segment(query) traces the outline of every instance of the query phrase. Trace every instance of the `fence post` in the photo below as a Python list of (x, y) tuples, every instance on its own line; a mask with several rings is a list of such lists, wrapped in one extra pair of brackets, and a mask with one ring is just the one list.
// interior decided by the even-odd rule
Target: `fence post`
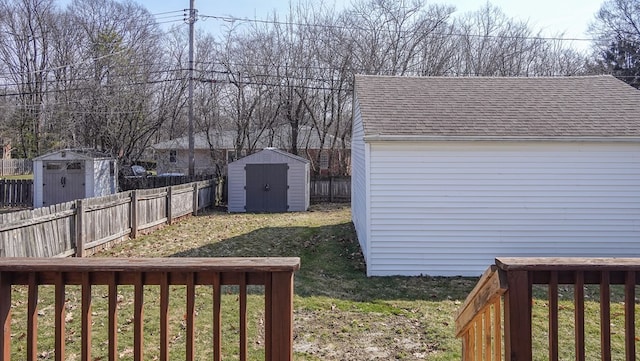
[(130, 237), (134, 239), (137, 238), (138, 232), (138, 213), (137, 209), (138, 201), (138, 195), (136, 190), (132, 190), (131, 197), (130, 216), (131, 230)]
[(331, 177), (329, 179), (329, 193), (330, 203), (333, 203), (334, 201), (334, 197), (333, 180), (335, 178)]
[(173, 187), (168, 185), (167, 190), (167, 199), (166, 203), (167, 207), (167, 222), (170, 226), (171, 225), (173, 220), (172, 213), (172, 196), (173, 190), (172, 192)]
[(195, 182), (193, 184), (193, 213), (191, 213), (195, 216), (197, 216), (198, 212), (198, 184), (199, 183)]
[(6, 273), (0, 272), (0, 360), (10, 360), (11, 356), (10, 345), (11, 347), (11, 285), (9, 281), (9, 275)]
[(0, 206), (6, 206), (6, 198), (5, 194), (6, 182), (8, 181), (0, 179)]
[(218, 180), (215, 178), (213, 178), (209, 180), (209, 185), (211, 188), (211, 192), (209, 195), (211, 199), (211, 208), (217, 206), (216, 201), (216, 191), (218, 188)]
[(504, 300), (504, 332), (505, 360), (532, 361), (532, 313), (531, 309), (532, 295), (532, 289), (530, 277), (527, 271), (507, 271), (507, 276), (508, 290), (505, 295)]
[(82, 199), (78, 199), (76, 202), (75, 228), (76, 244), (76, 252), (75, 257), (85, 257), (84, 236), (84, 229), (83, 222), (84, 208)]

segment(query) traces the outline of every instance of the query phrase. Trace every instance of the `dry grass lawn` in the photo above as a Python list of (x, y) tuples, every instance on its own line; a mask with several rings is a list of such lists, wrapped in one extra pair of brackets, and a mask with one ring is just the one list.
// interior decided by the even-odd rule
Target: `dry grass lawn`
[(301, 256), (301, 270), (295, 275), (295, 360), (375, 360), (406, 359), (453, 360), (460, 359), (461, 343), (453, 337), (454, 323), (453, 314), (475, 283), (476, 279), (460, 278), (407, 277), (366, 277), (363, 261), (350, 219), (350, 205), (314, 205), (310, 212), (278, 214), (230, 214), (214, 211), (195, 217), (188, 218), (176, 224), (126, 243), (100, 255), (112, 257), (210, 257), (233, 256)]

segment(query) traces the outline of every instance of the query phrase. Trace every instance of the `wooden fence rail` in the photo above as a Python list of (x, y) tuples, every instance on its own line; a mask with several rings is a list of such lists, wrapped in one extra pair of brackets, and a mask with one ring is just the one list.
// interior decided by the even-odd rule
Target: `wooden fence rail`
[[(108, 360), (117, 360), (123, 347), (131, 351), (134, 360), (143, 360), (146, 341), (159, 345), (159, 361), (170, 360), (170, 350), (179, 340), (183, 341), (187, 361), (203, 359), (196, 351), (196, 298), (208, 297), (213, 305), (212, 331), (213, 359), (220, 360), (222, 356), (221, 285), (233, 285), (239, 288), (237, 299), (238, 360), (245, 361), (248, 356), (248, 336), (247, 285), (264, 285), (264, 320), (251, 320), (253, 324), (264, 324), (264, 359), (271, 361), (290, 361), (293, 357), (293, 276), (300, 266), (300, 258), (166, 258), (144, 259), (101, 258), (42, 259), (8, 258), (0, 260), (0, 360), (8, 361), (12, 359), (11, 343), (21, 345), (15, 355), (18, 360), (39, 360), (38, 338), (45, 330), (39, 328), (39, 305), (46, 296), (40, 290), (42, 285), (53, 285), (52, 303), (55, 328), (53, 335), (55, 360), (66, 360), (67, 335), (80, 335), (80, 360), (93, 360), (97, 341), (92, 346), (93, 314), (102, 306), (93, 300), (105, 297), (108, 301), (101, 313), (107, 315), (104, 320), (108, 335), (106, 340)], [(119, 289), (122, 285), (133, 286), (133, 336), (130, 343), (121, 334), (118, 318), (120, 308)], [(144, 318), (145, 302), (143, 297), (150, 288), (159, 289), (159, 331), (152, 335), (143, 333), (147, 323)], [(176, 285), (186, 288), (186, 300), (179, 304), (184, 326), (177, 330), (170, 330), (170, 294), (176, 291)], [(79, 323), (69, 323), (67, 304), (70, 298), (75, 298), (79, 292)], [(27, 291), (26, 302), (12, 305), (15, 285), (26, 285)], [(20, 311), (26, 324), (12, 322), (12, 313)], [(72, 291), (70, 285), (81, 288), (73, 297), (67, 296)], [(103, 290), (107, 290), (97, 294), (91, 291), (99, 286)], [(195, 290), (205, 284), (211, 291)], [(27, 331), (11, 333), (16, 328)]]
[[(456, 319), (456, 335), (463, 340), (463, 360), (502, 360), (502, 354), (505, 360), (532, 361), (534, 354), (534, 339), (538, 342), (543, 341), (544, 346), (536, 348), (537, 359), (561, 360), (561, 350), (578, 360), (595, 359), (593, 352), (587, 358), (587, 350), (594, 347), (593, 342), (587, 342), (585, 326), (588, 322), (599, 324), (599, 335), (587, 335), (600, 341), (599, 356), (601, 360), (621, 359), (636, 360), (636, 286), (640, 281), (640, 258), (498, 258), (495, 265), (487, 270), (458, 312)], [(542, 302), (546, 309), (548, 325), (542, 335), (533, 333), (533, 285), (546, 285), (548, 299)], [(573, 336), (562, 342), (559, 313), (565, 308), (559, 305), (560, 293), (573, 292), (573, 317), (568, 329), (573, 330)], [(589, 321), (584, 301), (590, 297), (585, 294), (586, 285), (597, 285), (599, 295), (595, 299), (599, 304), (599, 319)], [(622, 321), (613, 322), (612, 305), (620, 305), (620, 300), (612, 302), (613, 286), (620, 289), (623, 294), (621, 313)], [(612, 335), (624, 341), (624, 350), (614, 353), (612, 346)], [(501, 319), (501, 302), (505, 318)]]
[(154, 189), (129, 191), (108, 196), (79, 200), (26, 211), (0, 214), (0, 257), (65, 257), (73, 255), (81, 257), (94, 252), (109, 243), (136, 237), (142, 231), (167, 223), (171, 223), (177, 218), (190, 214), (197, 214), (199, 210), (214, 204), (218, 187), (214, 180)]
[(123, 191), (139, 189), (147, 189), (158, 188), (189, 183), (213, 179), (211, 175), (196, 175), (194, 176), (159, 176), (137, 177), (124, 177), (119, 179), (119, 189)]

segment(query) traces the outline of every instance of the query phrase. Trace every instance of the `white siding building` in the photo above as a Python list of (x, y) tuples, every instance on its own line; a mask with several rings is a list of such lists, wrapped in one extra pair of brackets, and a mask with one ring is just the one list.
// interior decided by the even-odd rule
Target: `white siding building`
[(366, 262), (368, 275), (480, 275), (498, 256), (584, 256), (593, 257), (640, 256), (640, 92), (610, 76), (558, 78), (415, 78), (358, 76), (356, 80), (352, 148), (352, 206), (353, 220)]

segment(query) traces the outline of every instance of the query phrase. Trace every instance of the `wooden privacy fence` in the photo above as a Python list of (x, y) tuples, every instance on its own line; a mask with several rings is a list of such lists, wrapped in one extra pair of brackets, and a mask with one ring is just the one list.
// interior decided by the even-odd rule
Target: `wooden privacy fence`
[(196, 175), (194, 176), (151, 176), (129, 177), (123, 177), (118, 180), (120, 190), (125, 191), (137, 189), (148, 189), (164, 187), (201, 181), (213, 179), (211, 175)]
[[(497, 258), (495, 266), (490, 267), (467, 298), (456, 317), (456, 335), (463, 340), (463, 360), (503, 360), (502, 355), (507, 360), (532, 361), (536, 351), (536, 359), (560, 360), (560, 354), (570, 354), (575, 360), (596, 359), (606, 360), (617, 359), (636, 360), (636, 286), (640, 280), (640, 258)], [(533, 285), (546, 285), (547, 300), (542, 300), (543, 313), (546, 313), (546, 330), (533, 332)], [(558, 316), (567, 309), (559, 304), (561, 294), (573, 293), (572, 317), (570, 321)], [(585, 299), (597, 302), (597, 320), (590, 319), (585, 307)], [(585, 293), (586, 285), (596, 285), (599, 296), (591, 297)], [(586, 324), (598, 324), (599, 334), (594, 336), (592, 328), (587, 335)], [(619, 338), (622, 350), (612, 348), (612, 337)], [(622, 294), (621, 300), (613, 301), (614, 288)], [(567, 341), (566, 329), (573, 332)], [(621, 310), (612, 311), (612, 306), (617, 307), (621, 306)], [(612, 321), (615, 316), (623, 320)], [(560, 331), (561, 321), (565, 327)], [(591, 353), (586, 355), (590, 347)]]
[(65, 257), (73, 255), (83, 257), (87, 251), (91, 252), (107, 243), (121, 240), (128, 237), (135, 238), (139, 232), (166, 223), (170, 224), (177, 218), (190, 214), (197, 214), (198, 210), (212, 205), (215, 199), (216, 181), (203, 181), (193, 183), (147, 190), (136, 190), (103, 197), (84, 199), (31, 210), (4, 214), (0, 214), (0, 257)]
[(350, 202), (351, 198), (351, 177), (333, 177), (326, 179), (315, 179), (311, 180), (310, 191), (310, 200), (316, 202)]
[[(220, 360), (222, 345), (221, 285), (233, 285), (239, 288), (237, 299), (239, 344), (237, 358), (242, 361), (247, 360), (247, 285), (264, 285), (264, 359), (271, 361), (290, 361), (293, 357), (293, 275), (300, 267), (300, 258), (179, 258), (125, 259), (121, 258), (19, 259), (0, 259), (0, 360), (11, 361), (11, 343), (22, 343), (18, 360), (35, 360), (39, 358), (38, 338), (44, 330), (39, 329), (39, 315), (38, 306), (44, 296), (39, 293), (40, 285), (53, 285), (55, 329), (53, 337), (55, 360), (66, 360), (67, 334), (80, 335), (80, 360), (93, 360), (92, 349), (93, 313), (99, 307), (93, 300), (103, 295), (91, 292), (95, 285), (106, 285), (107, 310), (105, 320), (108, 325), (107, 350), (109, 360), (117, 360), (122, 347), (132, 351), (133, 360), (144, 360), (144, 343), (153, 337), (159, 346), (159, 361), (170, 360), (170, 348), (176, 341), (184, 340), (186, 361), (202, 359), (202, 355), (197, 355), (195, 345), (196, 298), (209, 297), (213, 306), (212, 332), (213, 360)], [(119, 302), (119, 286), (133, 285), (133, 333), (132, 342), (123, 346), (118, 320)], [(153, 335), (145, 334), (145, 290), (159, 287), (159, 332)], [(187, 289), (184, 311), (184, 329), (170, 330), (170, 293), (174, 293), (176, 285)], [(71, 324), (67, 318), (68, 285), (80, 285), (80, 324)], [(26, 306), (12, 305), (13, 285), (27, 285)], [(12, 307), (26, 313), (26, 324), (16, 325), (12, 320)], [(196, 287), (206, 285), (212, 290), (205, 296), (205, 291), (196, 291)], [(18, 326), (27, 332), (12, 334), (12, 330)], [(250, 320), (258, 324), (259, 320)]]
[(14, 180), (0, 179), (0, 207), (29, 207), (33, 206), (33, 180)]
[(5, 176), (32, 174), (33, 172), (33, 164), (32, 160), (26, 159), (0, 159), (0, 177)]

